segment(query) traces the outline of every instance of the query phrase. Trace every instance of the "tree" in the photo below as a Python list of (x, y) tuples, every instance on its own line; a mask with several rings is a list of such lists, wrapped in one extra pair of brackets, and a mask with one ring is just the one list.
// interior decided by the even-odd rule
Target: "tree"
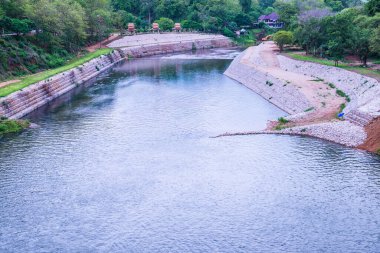
[(159, 18), (161, 19), (154, 21), (157, 23), (158, 23), (161, 30), (166, 31), (171, 30), (174, 26), (174, 21), (168, 18)]
[(130, 13), (127, 12), (123, 10), (118, 10), (114, 15), (113, 21), (113, 25), (120, 31), (120, 35), (121, 33), (122, 35), (128, 26), (128, 23), (135, 23), (137, 18)]
[(252, 23), (249, 15), (243, 13), (239, 13), (235, 18), (236, 19), (234, 19), (238, 26), (242, 26), (249, 25)]
[(157, 16), (162, 17), (166, 17), (172, 19), (181, 19), (185, 17), (186, 11), (187, 10), (185, 2), (182, 0), (160, 0), (156, 8), (156, 12)]
[(281, 52), (283, 51), (284, 45), (293, 43), (293, 38), (294, 40), (293, 33), (290, 31), (279, 31), (274, 34), (273, 39), (275, 42), (279, 47)]
[(344, 7), (342, 1), (336, 0), (325, 0), (326, 5), (332, 9), (333, 11), (338, 12), (336, 11), (340, 11), (345, 8)]
[(156, 6), (158, 2), (157, 0), (140, 0), (141, 2), (142, 9), (141, 12), (145, 14), (148, 18), (148, 23), (151, 24), (152, 17), (154, 13), (155, 10), (154, 9)]
[(324, 41), (325, 37), (322, 33), (322, 27), (321, 20), (316, 18), (312, 18), (301, 23), (300, 24), (296, 29), (294, 34), (297, 44), (301, 46), (305, 49), (307, 54), (311, 52), (315, 55), (316, 55), (317, 51), (318, 48), (319, 50)]
[(370, 47), (371, 51), (377, 54), (378, 55), (380, 55), (380, 26), (375, 29), (374, 30), (371, 38), (370, 39)]
[(86, 31), (87, 27), (87, 24), (85, 20), (85, 11), (79, 3), (68, 0), (60, 0), (55, 2), (55, 6), (59, 14), (59, 18), (61, 26), (61, 32), (59, 35), (65, 48), (72, 52), (79, 50), (81, 46), (83, 46), (84, 42), (87, 37)]
[(10, 31), (14, 32), (18, 34), (24, 34), (30, 32), (31, 28), (31, 24), (32, 24), (31, 20), (27, 19), (17, 19), (7, 18), (6, 21), (9, 25), (8, 27)]
[(244, 13), (248, 13), (251, 9), (252, 5), (252, 0), (239, 0), (239, 2), (242, 8), (242, 10)]
[(380, 0), (369, 0), (365, 5), (365, 9), (366, 13), (370, 16), (374, 16), (375, 14), (380, 12)]
[(277, 11), (280, 17), (281, 21), (285, 23), (285, 27), (289, 27), (292, 23), (296, 23), (297, 21), (297, 15), (299, 11), (296, 6), (292, 3), (290, 2), (286, 2), (277, 0), (273, 5)]
[(264, 9), (268, 7), (272, 7), (275, 1), (276, 0), (259, 0), (259, 5), (260, 5), (262, 9)]

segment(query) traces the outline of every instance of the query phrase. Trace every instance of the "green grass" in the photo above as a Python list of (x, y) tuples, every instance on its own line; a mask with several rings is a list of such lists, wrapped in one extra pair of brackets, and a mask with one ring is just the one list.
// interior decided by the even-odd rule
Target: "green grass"
[(0, 97), (4, 97), (12, 93), (22, 89), (30, 85), (49, 78), (55, 75), (66, 71), (76, 67), (102, 55), (110, 53), (113, 49), (105, 48), (87, 54), (82, 57), (74, 59), (70, 61), (65, 65), (61, 67), (41, 72), (23, 77), (20, 77), (21, 81), (12, 84), (5, 87), (0, 88)]
[[(342, 63), (341, 61), (337, 67), (358, 73), (364, 75), (372, 77), (377, 79), (380, 80), (380, 71), (367, 68), (359, 66), (350, 66), (346, 63)], [(335, 65), (334, 61), (333, 61), (326, 59), (319, 58), (309, 55), (302, 55), (295, 53), (287, 53), (287, 55), (294, 59), (302, 61), (312, 62), (328, 66), (332, 66), (334, 67)]]
[(22, 132), (21, 131), (29, 127), (30, 124), (29, 121), (23, 120), (11, 120), (3, 118), (1, 118), (0, 121), (0, 137), (6, 134)]

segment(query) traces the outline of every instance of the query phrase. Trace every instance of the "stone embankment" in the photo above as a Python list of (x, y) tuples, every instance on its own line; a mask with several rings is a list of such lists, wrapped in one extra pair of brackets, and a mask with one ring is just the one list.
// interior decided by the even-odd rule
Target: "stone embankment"
[[(243, 84), (291, 115), (285, 117), (291, 122), (279, 126), (278, 131), (271, 128), (261, 131), (237, 133), (226, 133), (221, 136), (256, 134), (283, 134), (311, 136), (327, 140), (351, 147), (358, 147), (372, 151), (380, 150), (379, 135), (373, 129), (380, 129), (380, 85), (377, 80), (338, 68), (294, 60), (280, 55), (273, 51), (268, 50), (273, 44), (268, 43), (247, 50), (235, 59), (225, 74)], [(335, 119), (339, 103), (344, 103), (346, 107), (343, 112), (345, 113), (345, 121)], [(344, 99), (336, 94), (339, 89), (349, 96)]]
[(58, 97), (64, 94), (87, 81), (97, 76), (111, 67), (116, 63), (123, 59), (120, 53), (116, 50), (108, 55), (101, 56), (73, 69), (69, 70), (37, 83), (29, 86), (17, 92), (11, 94), (4, 98), (0, 99), (0, 115), (8, 118), (17, 119), (21, 118)]
[(122, 39), (115, 41), (108, 45), (110, 47), (119, 49), (127, 57), (142, 57), (163, 54), (187, 51), (197, 49), (203, 49), (227, 47), (233, 46), (231, 40), (224, 36), (220, 35), (185, 34), (150, 34), (148, 35), (127, 36)]
[[(248, 49), (237, 57), (234, 60), (224, 74), (241, 83), (278, 107), (290, 114), (295, 114), (300, 113), (311, 107), (311, 105), (304, 94), (303, 94), (287, 81), (277, 78), (269, 73), (252, 66), (266, 66), (257, 53), (257, 47), (251, 53)], [(248, 60), (249, 64), (243, 60), (250, 52), (252, 57)]]
[(208, 48), (227, 47), (232, 46), (232, 42), (226, 37), (218, 35), (182, 34), (158, 34), (154, 35), (145, 35), (129, 36), (112, 42), (109, 46), (116, 49), (110, 54), (101, 56), (73, 69), (67, 71), (27, 87), (6, 97), (0, 99), (0, 115), (8, 118), (17, 119), (21, 118), (32, 112), (42, 106), (47, 104), (58, 97), (72, 90), (87, 81), (97, 76), (113, 66), (118, 62), (130, 57), (139, 57), (199, 49)]
[(319, 79), (330, 84), (332, 84), (337, 88), (345, 92), (350, 98), (350, 102), (346, 104), (344, 111), (346, 119), (358, 125), (363, 126), (367, 125), (373, 119), (380, 116), (380, 85), (378, 80), (339, 68), (327, 66), (309, 62), (305, 62), (294, 60), (284, 56), (279, 55), (278, 58), (281, 68), (290, 72), (293, 72)]

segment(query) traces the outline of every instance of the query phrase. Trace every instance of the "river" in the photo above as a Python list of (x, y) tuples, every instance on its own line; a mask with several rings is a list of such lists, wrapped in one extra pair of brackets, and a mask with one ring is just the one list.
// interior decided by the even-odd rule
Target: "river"
[(267, 120), (287, 115), (243, 86), (223, 75), (231, 60), (209, 53), (209, 59), (201, 59), (191, 53), (167, 57), (132, 60), (119, 65), (96, 81), (91, 87), (67, 96), (61, 103), (54, 104), (30, 116), (40, 127), (0, 140), (0, 252), (380, 252), (380, 159), (375, 155), (316, 139), (302, 137), (265, 135), (209, 138), (225, 132), (259, 130), (265, 127)]

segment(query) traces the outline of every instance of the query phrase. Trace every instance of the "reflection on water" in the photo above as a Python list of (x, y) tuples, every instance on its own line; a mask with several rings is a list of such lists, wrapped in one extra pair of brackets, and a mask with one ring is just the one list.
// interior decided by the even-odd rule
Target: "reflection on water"
[(258, 130), (265, 126), (266, 120), (283, 116), (283, 112), (222, 74), (230, 60), (164, 59), (135, 60), (121, 64), (89, 88), (61, 99), (65, 105), (55, 104), (34, 115), (33, 120), (42, 127), (0, 141), (0, 252), (380, 252), (380, 160), (376, 156), (316, 139), (284, 136), (247, 136), (212, 139), (208, 137), (228, 131)]

